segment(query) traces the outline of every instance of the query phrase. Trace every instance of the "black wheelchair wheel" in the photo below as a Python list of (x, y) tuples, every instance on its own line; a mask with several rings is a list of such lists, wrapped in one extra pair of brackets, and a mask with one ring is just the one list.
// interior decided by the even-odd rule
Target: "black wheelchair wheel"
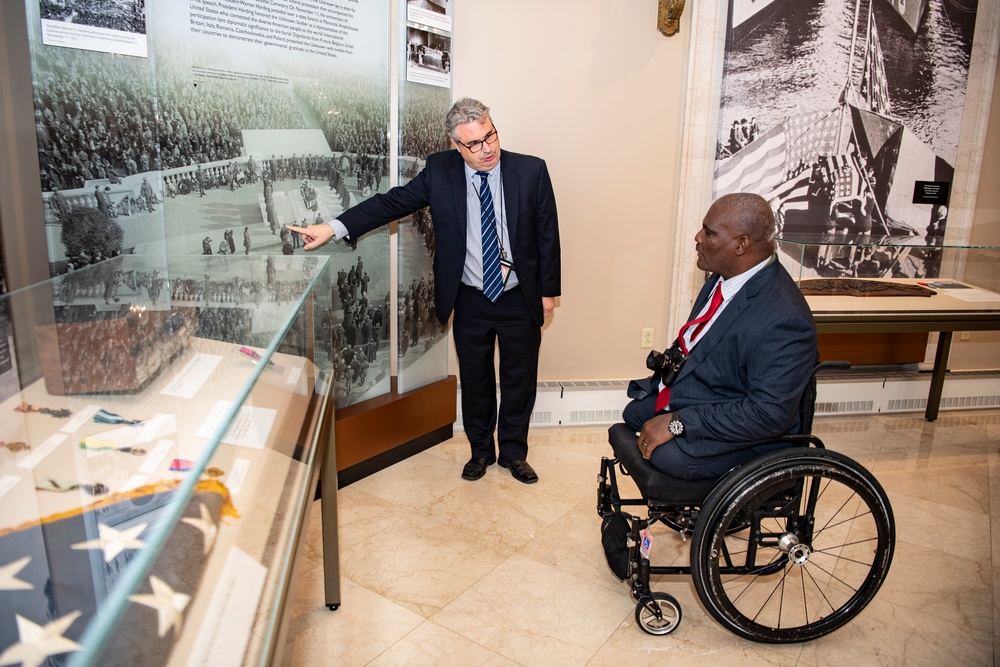
[(635, 609), (635, 620), (642, 630), (648, 634), (660, 636), (672, 633), (680, 624), (682, 617), (681, 607), (674, 597), (666, 593), (656, 592), (650, 596), (639, 600)]
[[(855, 617), (872, 600), (888, 573), (894, 549), (895, 527), (889, 500), (874, 476), (847, 456), (824, 450), (797, 448), (768, 454), (745, 465), (738, 474), (728, 476), (707, 498), (692, 541), (691, 562), (694, 585), (706, 609), (720, 624), (743, 638), (766, 643), (789, 643), (811, 640), (829, 634)], [(747, 530), (732, 532), (742, 524)]]

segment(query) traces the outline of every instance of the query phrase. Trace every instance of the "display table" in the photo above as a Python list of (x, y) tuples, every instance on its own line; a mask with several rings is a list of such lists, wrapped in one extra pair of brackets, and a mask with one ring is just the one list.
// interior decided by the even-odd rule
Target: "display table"
[[(249, 257), (156, 259), (125, 256), (0, 299), (0, 333), (6, 354), (0, 354), (0, 639), (0, 663), (94, 665), (269, 664), (282, 649), (284, 609), (302, 537), (323, 465), (323, 522), (329, 605), (339, 605), (336, 529), (336, 470), (328, 373), (315, 355), (312, 292), (328, 288), (324, 259)], [(125, 338), (94, 342), (94, 328), (108, 332)], [(100, 384), (101, 392), (80, 393), (81, 388)]]
[(1000, 330), (1000, 294), (955, 281), (935, 281), (911, 279), (894, 279), (903, 284), (930, 284), (946, 283), (965, 286), (948, 289), (933, 289), (934, 294), (928, 297), (910, 296), (866, 297), (837, 295), (805, 297), (814, 315), (818, 333), (935, 332), (939, 334), (925, 416), (930, 422), (937, 419), (953, 333), (957, 331), (988, 330)]
[(850, 234), (841, 229), (837, 234), (798, 231), (794, 236), (776, 239), (779, 259), (800, 286), (812, 281), (874, 281), (896, 285), (924, 287), (931, 296), (861, 296), (831, 295), (807, 296), (819, 333), (839, 334), (910, 333), (939, 332), (925, 417), (936, 421), (954, 331), (1000, 330), (1000, 247), (946, 243), (941, 236), (915, 234), (891, 236)]

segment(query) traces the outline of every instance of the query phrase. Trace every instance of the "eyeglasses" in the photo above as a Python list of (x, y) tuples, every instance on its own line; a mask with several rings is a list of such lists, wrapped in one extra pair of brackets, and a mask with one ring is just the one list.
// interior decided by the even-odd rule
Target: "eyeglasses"
[(471, 153), (477, 153), (482, 150), (484, 144), (493, 145), (498, 139), (498, 135), (497, 130), (494, 125), (494, 129), (489, 132), (482, 140), (473, 141), (468, 144), (463, 143), (457, 140), (455, 142), (466, 148)]

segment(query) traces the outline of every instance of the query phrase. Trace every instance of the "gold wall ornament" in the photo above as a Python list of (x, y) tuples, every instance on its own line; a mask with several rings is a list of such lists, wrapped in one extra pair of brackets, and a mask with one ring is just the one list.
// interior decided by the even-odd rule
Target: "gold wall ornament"
[(671, 36), (677, 33), (679, 29), (679, 22), (685, 6), (685, 0), (659, 0), (658, 20), (657, 25), (659, 32), (666, 36)]

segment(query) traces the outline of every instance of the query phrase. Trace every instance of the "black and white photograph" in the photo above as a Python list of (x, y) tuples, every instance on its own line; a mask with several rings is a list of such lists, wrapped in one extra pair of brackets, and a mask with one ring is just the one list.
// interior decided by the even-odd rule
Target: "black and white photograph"
[(947, 237), (948, 191), (955, 172), (976, 17), (975, 3), (952, 0), (732, 0), (723, 74), (719, 133), (716, 151), (715, 196), (746, 190), (768, 198), (775, 212), (778, 238), (816, 244), (802, 257), (789, 257), (805, 277), (935, 277), (940, 267), (941, 247)]
[[(281, 39), (270, 28), (236, 29), (208, 20), (205, 2), (151, 3), (150, 20), (156, 29), (155, 60), (52, 47), (37, 40), (32, 49), (35, 62), (35, 115), (51, 275), (61, 275), (114, 256), (132, 254), (209, 255), (220, 272), (237, 257), (270, 257), (276, 263), (306, 256), (301, 237), (286, 228), (331, 220), (349, 206), (389, 187), (387, 134), (389, 121), (388, 36), (383, 29), (389, 15), (389, 0), (363, 3), (351, 17), (356, 31), (332, 34), (320, 43), (303, 31), (300, 40)], [(314, 253), (331, 256), (331, 269), (348, 271), (362, 257), (365, 265), (367, 305), (348, 304), (352, 317), (367, 318), (389, 295), (389, 231), (382, 230), (354, 248), (331, 242)], [(337, 393), (339, 407), (389, 391), (389, 344), (387, 338), (357, 357), (366, 359), (363, 369), (336, 374), (344, 380)], [(328, 326), (317, 332), (330, 365), (345, 364), (332, 321), (348, 316), (335, 288), (323, 296)], [(225, 2), (230, 18), (247, 11), (240, 3)], [(338, 12), (337, 3), (323, 3), (318, 11)]]
[(452, 48), (450, 35), (440, 34), (434, 31), (410, 26), (407, 30), (406, 59), (406, 81), (414, 83), (418, 83), (441, 87), (450, 87), (452, 63)]
[(39, 0), (41, 19), (46, 20), (96, 27), (141, 34), (146, 34), (145, 0)]
[[(435, 246), (433, 223), (429, 209), (423, 209), (398, 223), (397, 358), (398, 387), (400, 392), (405, 392), (444, 378), (448, 372), (448, 348), (447, 327), (439, 323), (434, 307), (434, 278), (433, 269)], [(406, 82), (401, 87), (400, 103), (401, 153), (399, 164), (399, 183), (404, 184), (413, 179), (422, 168), (428, 155), (450, 148), (444, 126), (444, 119), (451, 105), (450, 90)]]
[(39, 0), (38, 6), (41, 22), (43, 40), (45, 44), (143, 57), (147, 55), (147, 25), (146, 0)]
[(417, 23), (450, 33), (452, 29), (452, 13), (454, 0), (407, 0), (406, 9), (406, 20), (411, 23)]

